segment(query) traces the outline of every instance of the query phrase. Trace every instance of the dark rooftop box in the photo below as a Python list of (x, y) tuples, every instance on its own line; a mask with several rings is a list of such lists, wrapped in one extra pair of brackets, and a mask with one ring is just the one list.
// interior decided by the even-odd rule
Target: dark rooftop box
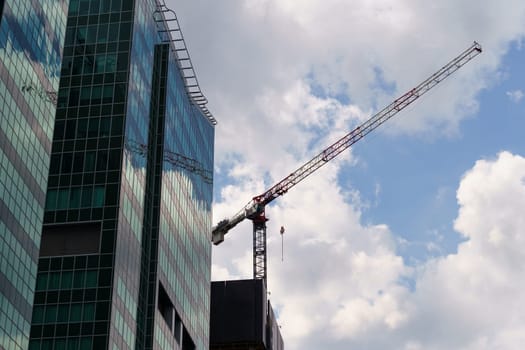
[(210, 349), (242, 349), (240, 348), (266, 349), (266, 342), (267, 303), (266, 290), (262, 280), (250, 279), (252, 280), (242, 280), (211, 282), (211, 289), (210, 332)]

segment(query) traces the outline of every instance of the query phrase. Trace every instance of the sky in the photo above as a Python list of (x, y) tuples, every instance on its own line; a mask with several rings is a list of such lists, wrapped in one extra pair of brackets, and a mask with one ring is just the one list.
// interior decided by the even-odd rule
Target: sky
[[(202, 90), (209, 100), (208, 107), (216, 119), (213, 222), (235, 215), (253, 196), (260, 194), (363, 121), (440, 68), (477, 40), (484, 52), (401, 113), (268, 206), (268, 295), (276, 311), (287, 350), (338, 349), (522, 349), (525, 342), (525, 218), (525, 138), (525, 3), (521, 0), (458, 0), (427, 1), (405, 0), (221, 0), (171, 0), (168, 4), (177, 13)], [(241, 279), (252, 277), (252, 225), (247, 220), (228, 233), (224, 243), (213, 248), (212, 280)], [(280, 226), (286, 229), (281, 251)]]

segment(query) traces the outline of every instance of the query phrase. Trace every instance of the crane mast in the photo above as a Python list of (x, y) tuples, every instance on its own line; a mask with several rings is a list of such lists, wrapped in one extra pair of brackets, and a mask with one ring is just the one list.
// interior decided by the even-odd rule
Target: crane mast
[(392, 102), (367, 120), (334, 143), (326, 148), (310, 160), (263, 193), (254, 197), (236, 214), (230, 218), (220, 221), (212, 230), (212, 241), (216, 246), (224, 240), (224, 235), (230, 230), (245, 219), (250, 219), (253, 223), (253, 255), (254, 259), (253, 274), (254, 279), (262, 279), (266, 282), (267, 265), (266, 260), (266, 225), (265, 206), (284, 194), (290, 189), (348, 148), (357, 142), (408, 106), (482, 52), (482, 47), (476, 41), (471, 46), (421, 83)]

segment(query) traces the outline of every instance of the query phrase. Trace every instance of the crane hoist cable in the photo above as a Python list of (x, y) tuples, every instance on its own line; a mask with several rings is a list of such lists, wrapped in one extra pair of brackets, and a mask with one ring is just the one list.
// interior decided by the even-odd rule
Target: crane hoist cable
[(284, 194), (290, 189), (348, 148), (360, 140), (404, 109), (482, 52), (482, 47), (475, 41), (473, 44), (459, 55), (415, 87), (399, 97), (353, 130), (323, 150), (310, 160), (263, 193), (254, 197), (237, 213), (230, 218), (224, 219), (212, 228), (212, 241), (216, 246), (223, 241), (226, 233), (245, 219), (253, 220), (253, 279), (262, 279), (266, 282), (267, 267), (266, 262), (266, 225), (265, 206)]

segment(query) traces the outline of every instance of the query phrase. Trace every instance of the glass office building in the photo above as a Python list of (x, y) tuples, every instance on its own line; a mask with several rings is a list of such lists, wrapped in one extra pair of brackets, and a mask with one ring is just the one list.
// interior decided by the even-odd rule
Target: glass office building
[(56, 93), (58, 89), (60, 68), (67, 14), (67, 0), (0, 0), (0, 7), (0, 349), (26, 350), (28, 346), (38, 258), (51, 149), (51, 142), (54, 123)]
[(70, 0), (52, 150), (31, 329), (29, 349), (208, 349), (211, 248), (210, 244), (214, 129), (215, 121), (206, 108), (196, 82), (187, 72), (190, 61), (174, 13), (166, 8), (163, 1), (147, 0)]

